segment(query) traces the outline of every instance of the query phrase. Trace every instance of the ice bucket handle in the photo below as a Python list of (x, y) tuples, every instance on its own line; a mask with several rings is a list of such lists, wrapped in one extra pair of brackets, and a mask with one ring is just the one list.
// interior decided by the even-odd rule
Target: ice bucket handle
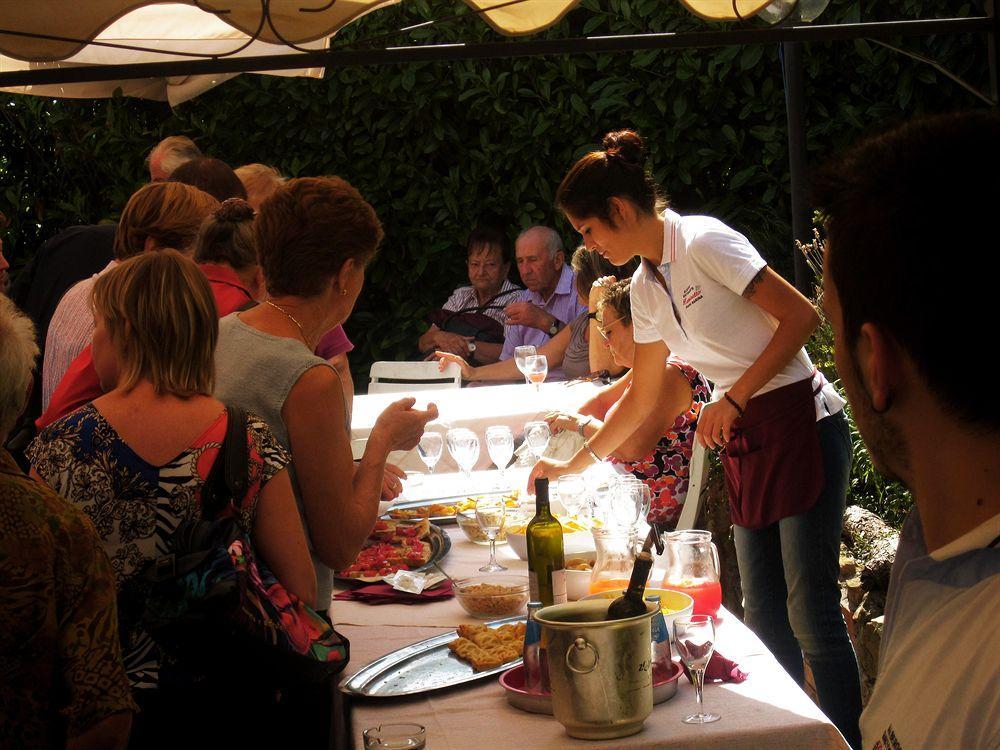
[[(588, 674), (596, 669), (600, 657), (597, 647), (589, 642), (584, 637), (577, 637), (572, 644), (568, 647), (565, 657), (566, 666), (573, 672), (577, 674)], [(592, 662), (589, 666), (583, 665), (578, 666), (577, 663), (581, 661), (584, 653), (587, 649), (593, 652)]]

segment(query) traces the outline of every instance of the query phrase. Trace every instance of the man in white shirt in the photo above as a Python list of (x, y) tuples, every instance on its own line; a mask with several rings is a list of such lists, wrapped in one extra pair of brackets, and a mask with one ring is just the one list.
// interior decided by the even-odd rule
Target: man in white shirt
[[(877, 683), (861, 721), (864, 748), (875, 750), (912, 750), (916, 748), (1000, 748), (1000, 397), (981, 356), (996, 341), (984, 323), (996, 320), (995, 303), (1000, 256), (989, 241), (994, 232), (994, 193), (982, 187), (982, 178), (1000, 171), (1000, 116), (989, 109), (916, 121), (862, 143), (815, 177), (819, 207), (827, 218), (828, 246), (824, 271), (825, 305), (834, 330), (837, 366), (860, 430), (880, 470), (911, 488), (916, 506), (904, 526), (890, 582)], [(966, 252), (967, 268), (951, 260), (956, 249)]]

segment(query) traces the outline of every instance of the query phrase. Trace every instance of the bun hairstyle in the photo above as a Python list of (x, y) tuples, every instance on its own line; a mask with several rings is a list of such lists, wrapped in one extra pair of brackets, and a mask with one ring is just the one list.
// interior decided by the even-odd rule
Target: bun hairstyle
[(631, 201), (642, 214), (653, 214), (666, 204), (646, 167), (648, 151), (642, 138), (632, 129), (608, 132), (602, 140), (603, 150), (588, 153), (576, 162), (563, 179), (556, 193), (556, 205), (562, 211), (580, 218), (596, 217), (615, 225), (610, 217), (609, 204), (611, 197), (617, 197)]
[(254, 210), (246, 200), (234, 197), (224, 200), (215, 211), (202, 222), (195, 244), (194, 260), (199, 263), (215, 263), (227, 265), (238, 271), (243, 271), (257, 264), (257, 247), (253, 230)]

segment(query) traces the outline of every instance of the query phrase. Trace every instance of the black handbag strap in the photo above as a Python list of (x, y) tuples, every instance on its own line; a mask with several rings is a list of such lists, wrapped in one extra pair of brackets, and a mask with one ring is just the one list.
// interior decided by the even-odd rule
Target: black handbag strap
[(522, 287), (514, 287), (507, 290), (498, 292), (481, 305), (469, 306), (458, 310), (452, 311), (452, 316), (462, 313), (475, 312), (483, 313), (486, 309), (501, 309), (501, 305), (492, 305), (496, 300), (507, 295), (524, 291)]
[(211, 520), (229, 504), (242, 499), (246, 493), (249, 485), (247, 434), (247, 412), (241, 408), (226, 405), (227, 421), (226, 433), (217, 458), (212, 467), (202, 492), (202, 517), (206, 520)]

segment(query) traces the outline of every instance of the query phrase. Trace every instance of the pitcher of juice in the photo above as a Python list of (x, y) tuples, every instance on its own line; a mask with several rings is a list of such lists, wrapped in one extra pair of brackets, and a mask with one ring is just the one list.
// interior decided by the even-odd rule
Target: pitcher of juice
[(608, 590), (622, 592), (627, 588), (635, 560), (635, 536), (632, 530), (619, 527), (594, 527), (592, 531), (596, 547), (596, 557), (589, 588), (591, 594)]
[(665, 533), (663, 537), (667, 567), (662, 584), (663, 588), (685, 592), (695, 600), (693, 614), (702, 614), (716, 616), (722, 601), (718, 554), (709, 531), (697, 530), (683, 530)]

